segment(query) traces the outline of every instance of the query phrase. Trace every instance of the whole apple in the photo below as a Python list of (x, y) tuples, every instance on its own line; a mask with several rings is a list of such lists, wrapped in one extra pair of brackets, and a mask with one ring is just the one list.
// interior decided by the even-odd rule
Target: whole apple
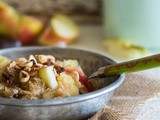
[(16, 38), (20, 40), (24, 46), (25, 45), (31, 44), (40, 33), (42, 30), (44, 25), (43, 22), (38, 19), (34, 18), (35, 17), (28, 16), (24, 15), (26, 16), (21, 16), (20, 19), (19, 25), (17, 29), (17, 31)]
[(16, 13), (15, 9), (5, 3), (1, 1), (0, 2), (0, 35), (10, 37), (15, 37), (16, 29), (18, 25), (19, 21), (19, 16), (17, 12)]

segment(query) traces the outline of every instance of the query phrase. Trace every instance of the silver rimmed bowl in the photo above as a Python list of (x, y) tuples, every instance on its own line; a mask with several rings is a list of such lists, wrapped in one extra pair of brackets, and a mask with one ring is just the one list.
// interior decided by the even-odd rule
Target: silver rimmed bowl
[[(113, 94), (115, 89), (119, 87), (122, 83), (124, 79), (124, 75), (119, 75), (121, 76), (114, 76), (99, 80), (94, 81), (95, 83), (99, 85), (100, 89), (89, 93), (73, 97), (53, 99), (33, 100), (24, 100), (12, 99), (0, 98), (0, 119), (5, 120), (9, 120), (13, 119), (18, 120), (72, 120), (85, 119), (91, 117), (94, 113), (98, 111), (102, 108), (105, 107)], [(66, 59), (74, 59), (78, 60), (84, 71), (88, 76), (95, 71), (100, 67), (115, 63), (114, 61), (110, 59), (105, 56), (92, 52), (84, 50), (75, 49), (69, 48), (63, 48), (43, 47), (26, 47), (22, 48), (15, 48), (0, 50), (0, 54), (5, 56), (11, 59), (15, 59), (19, 57), (25, 57), (30, 55), (31, 54), (49, 54), (55, 56), (56, 58), (61, 60)]]

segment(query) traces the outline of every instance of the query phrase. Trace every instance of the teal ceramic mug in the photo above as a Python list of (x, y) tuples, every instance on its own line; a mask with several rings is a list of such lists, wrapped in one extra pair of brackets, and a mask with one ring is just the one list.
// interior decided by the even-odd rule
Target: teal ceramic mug
[(160, 48), (160, 0), (103, 0), (103, 7), (104, 21), (104, 25), (105, 37), (108, 38), (119, 38), (134, 42), (135, 43), (139, 44), (145, 47), (155, 49)]

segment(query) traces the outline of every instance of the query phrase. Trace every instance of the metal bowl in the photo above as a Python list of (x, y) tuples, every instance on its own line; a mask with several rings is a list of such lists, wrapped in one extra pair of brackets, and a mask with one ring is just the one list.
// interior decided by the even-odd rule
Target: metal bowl
[[(102, 108), (106, 106), (111, 97), (114, 92), (115, 89), (121, 85), (124, 79), (124, 75), (122, 75), (118, 76), (108, 77), (108, 78), (95, 81), (94, 82), (99, 85), (101, 89), (85, 94), (77, 96), (65, 98), (52, 99), (44, 100), (46, 99), (40, 100), (22, 100), (12, 99), (0, 98), (0, 119), (3, 120), (8, 119), (8, 120), (12, 119), (19, 120), (54, 120), (52, 119), (59, 120), (72, 120), (85, 119), (91, 117), (94, 113), (98, 111)], [(114, 61), (106, 57), (99, 54), (84, 50), (73, 49), (69, 48), (64, 48), (42, 47), (28, 47), (26, 48), (15, 48), (2, 50), (1, 49), (0, 54), (5, 56), (11, 59), (15, 59), (18, 57), (25, 57), (31, 54), (50, 54), (55, 56), (56, 58), (61, 60), (66, 59), (74, 59), (78, 60), (84, 71), (88, 76), (95, 71), (100, 67), (115, 63), (114, 62)]]

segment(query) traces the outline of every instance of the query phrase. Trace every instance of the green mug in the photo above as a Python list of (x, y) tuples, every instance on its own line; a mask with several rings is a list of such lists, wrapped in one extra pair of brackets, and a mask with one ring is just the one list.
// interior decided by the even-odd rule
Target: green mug
[(130, 41), (151, 49), (156, 49), (160, 48), (160, 0), (103, 0), (103, 11), (104, 29), (105, 37), (109, 39), (112, 38), (118, 38)]

